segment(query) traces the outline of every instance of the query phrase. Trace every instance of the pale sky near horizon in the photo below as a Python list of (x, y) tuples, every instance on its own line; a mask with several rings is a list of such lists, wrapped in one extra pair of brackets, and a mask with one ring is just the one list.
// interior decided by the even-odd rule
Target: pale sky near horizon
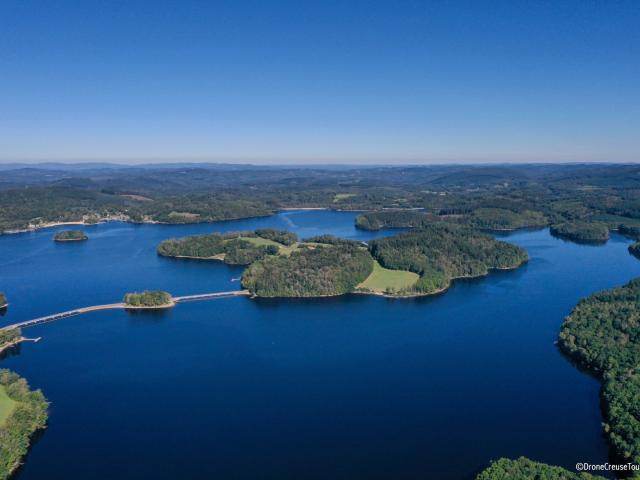
[(0, 161), (111, 161), (131, 163), (171, 161), (206, 161), (244, 163), (400, 163), (640, 161), (640, 2), (583, 0), (551, 1), (292, 1), (49, 1), (7, 0), (0, 3)]

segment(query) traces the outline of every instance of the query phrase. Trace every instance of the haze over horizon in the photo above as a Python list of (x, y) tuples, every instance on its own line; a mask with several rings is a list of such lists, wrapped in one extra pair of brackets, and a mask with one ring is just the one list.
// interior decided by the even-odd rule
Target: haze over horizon
[(516, 1), (480, 2), (364, 2), (298, 2), (279, 0), (271, 2), (141, 2), (48, 2), (8, 0), (0, 5), (0, 162), (100, 162), (133, 163), (198, 162), (267, 164), (400, 164), (588, 162), (640, 162), (640, 98), (637, 87), (640, 82), (640, 3), (632, 1), (604, 2), (532, 2)]

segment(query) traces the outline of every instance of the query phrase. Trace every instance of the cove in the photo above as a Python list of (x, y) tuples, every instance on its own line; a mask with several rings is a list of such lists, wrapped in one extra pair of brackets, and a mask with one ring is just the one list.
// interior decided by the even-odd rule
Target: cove
[[(527, 249), (531, 261), (514, 272), (496, 272), (475, 281), (456, 281), (448, 293), (433, 297), (397, 300), (358, 295), (312, 300), (253, 300), (238, 298), (184, 304), (165, 312), (130, 314), (120, 311), (98, 312), (28, 329), (27, 335), (44, 337), (38, 344), (23, 344), (0, 362), (0, 367), (15, 370), (52, 401), (49, 427), (35, 444), (17, 478), (138, 478), (319, 478), (470, 478), (493, 458), (522, 456), (571, 468), (577, 462), (604, 463), (608, 448), (601, 435), (598, 381), (575, 368), (553, 345), (562, 321), (581, 297), (602, 289), (621, 285), (640, 274), (640, 262), (627, 253), (628, 240), (615, 235), (603, 246), (578, 245), (552, 237), (547, 230), (514, 232), (500, 237)], [(393, 232), (362, 232), (352, 227), (356, 213), (320, 211), (283, 212), (271, 217), (204, 225), (171, 226), (110, 223), (84, 228), (90, 240), (75, 244), (57, 244), (51, 239), (57, 228), (0, 237), (0, 286), (12, 303), (0, 322), (6, 324), (81, 306), (119, 301), (126, 291), (160, 289), (179, 295), (235, 289), (242, 269), (216, 263), (158, 258), (154, 249), (161, 239), (201, 233), (270, 227), (288, 229), (303, 237), (325, 233), (364, 240)]]

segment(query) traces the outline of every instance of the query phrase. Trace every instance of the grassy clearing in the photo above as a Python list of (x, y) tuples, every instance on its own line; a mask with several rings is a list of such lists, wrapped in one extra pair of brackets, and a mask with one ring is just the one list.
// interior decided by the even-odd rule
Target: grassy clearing
[(272, 240), (266, 239), (259, 237), (238, 237), (239, 240), (242, 240), (247, 241), (257, 246), (264, 246), (273, 245), (281, 248), (284, 246), (283, 245), (279, 243)]
[(399, 291), (405, 288), (409, 288), (416, 284), (419, 277), (416, 273), (398, 270), (390, 270), (382, 267), (378, 262), (374, 260), (374, 267), (372, 272), (367, 279), (357, 287), (378, 293), (383, 293), (391, 291)]
[(10, 416), (17, 404), (18, 403), (7, 396), (4, 386), (0, 385), (0, 427), (3, 426), (6, 419)]
[(334, 203), (343, 200), (354, 197), (357, 195), (353, 193), (336, 193), (333, 200)]

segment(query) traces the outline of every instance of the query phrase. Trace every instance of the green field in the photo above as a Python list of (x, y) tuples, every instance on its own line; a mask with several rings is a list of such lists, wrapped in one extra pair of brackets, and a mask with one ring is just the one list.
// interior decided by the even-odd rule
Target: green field
[(283, 245), (279, 243), (272, 240), (266, 239), (259, 237), (238, 237), (239, 240), (244, 240), (249, 242), (257, 246), (264, 246), (273, 245), (279, 247), (283, 247)]
[(7, 396), (4, 386), (0, 385), (0, 428), (13, 411), (17, 403), (13, 400)]
[(334, 203), (343, 200), (354, 197), (357, 195), (353, 193), (336, 193), (333, 200)]
[(357, 287), (378, 293), (383, 293), (391, 291), (399, 291), (405, 288), (409, 288), (416, 284), (419, 277), (416, 273), (398, 270), (391, 270), (383, 268), (378, 262), (374, 260), (374, 267), (372, 272), (367, 279)]

